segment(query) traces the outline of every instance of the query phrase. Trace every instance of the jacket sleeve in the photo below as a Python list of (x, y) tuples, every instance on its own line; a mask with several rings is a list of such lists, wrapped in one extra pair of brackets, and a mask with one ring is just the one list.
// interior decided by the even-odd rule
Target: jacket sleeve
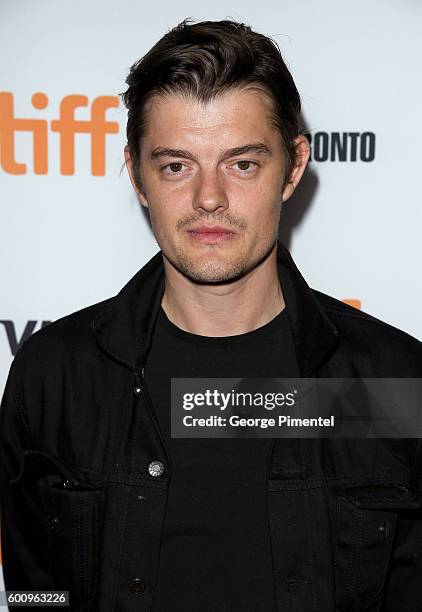
[(43, 511), (37, 481), (22, 483), (10, 484), (10, 480), (17, 476), (21, 468), (24, 450), (31, 448), (30, 434), (22, 403), (19, 394), (19, 368), (15, 357), (9, 372), (0, 408), (0, 530), (4, 585), (6, 590), (52, 590), (49, 566), (46, 519)]
[(386, 585), (383, 612), (422, 612), (422, 510), (400, 512), (396, 528), (396, 536), (393, 545), (392, 558)]
[(415, 460), (412, 477), (417, 498), (421, 504), (418, 509), (400, 510), (398, 514), (395, 536), (393, 543), (391, 562), (386, 582), (383, 612), (422, 612), (422, 437), (417, 440)]

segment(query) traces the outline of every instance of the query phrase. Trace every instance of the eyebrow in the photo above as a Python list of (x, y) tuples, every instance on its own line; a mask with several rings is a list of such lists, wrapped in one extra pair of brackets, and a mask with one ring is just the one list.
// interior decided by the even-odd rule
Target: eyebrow
[[(248, 153), (262, 154), (272, 156), (272, 149), (263, 143), (253, 143), (226, 150), (220, 155), (220, 161), (232, 157)], [(184, 158), (186, 159), (195, 160), (194, 155), (190, 152), (186, 150), (162, 147), (158, 147), (152, 151), (151, 156), (153, 160), (162, 157)]]

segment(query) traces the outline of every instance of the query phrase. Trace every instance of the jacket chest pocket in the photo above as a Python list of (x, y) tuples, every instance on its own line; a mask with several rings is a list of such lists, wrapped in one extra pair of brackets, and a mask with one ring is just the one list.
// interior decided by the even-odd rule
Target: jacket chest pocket
[(333, 549), (334, 565), (334, 589), (335, 611), (360, 612), (368, 611), (375, 612), (381, 610), (385, 586), (391, 555), (399, 509), (413, 507), (417, 502), (409, 498), (406, 487), (372, 487), (370, 491), (372, 496), (368, 498), (368, 489), (361, 489), (353, 491), (345, 491), (335, 496), (335, 521)]
[(381, 598), (386, 575), (397, 516), (396, 513), (373, 509), (369, 510), (356, 507), (348, 498), (340, 496), (337, 500), (337, 521), (334, 548), (334, 577), (335, 611), (362, 612), (366, 610), (377, 610), (376, 603)]
[(69, 610), (90, 610), (96, 591), (99, 553), (98, 549), (102, 496), (102, 489), (91, 482), (84, 472), (68, 466), (61, 460), (50, 454), (42, 451), (26, 451), (20, 474), (15, 480), (18, 482), (28, 480), (37, 482), (41, 497), (45, 516), (46, 544), (49, 550), (50, 570), (55, 590), (69, 590)]

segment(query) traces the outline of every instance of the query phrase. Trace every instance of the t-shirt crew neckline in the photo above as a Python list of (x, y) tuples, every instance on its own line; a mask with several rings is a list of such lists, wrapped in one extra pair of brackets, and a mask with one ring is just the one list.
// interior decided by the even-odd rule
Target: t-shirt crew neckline
[(158, 327), (177, 337), (196, 344), (204, 344), (221, 345), (254, 341), (269, 336), (275, 332), (284, 321), (286, 317), (286, 306), (272, 319), (262, 326), (248, 332), (236, 335), (224, 336), (204, 336), (186, 331), (174, 324), (167, 316), (161, 304), (157, 321)]

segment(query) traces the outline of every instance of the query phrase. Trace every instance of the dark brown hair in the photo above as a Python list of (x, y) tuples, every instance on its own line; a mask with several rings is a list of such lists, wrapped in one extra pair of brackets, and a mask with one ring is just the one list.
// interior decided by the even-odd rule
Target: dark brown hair
[(280, 130), (286, 159), (285, 178), (289, 177), (295, 161), (294, 138), (300, 134), (300, 116), (301, 104), (300, 97), (292, 77), (283, 59), (278, 44), (269, 37), (255, 32), (246, 24), (227, 20), (192, 23), (192, 18), (184, 20), (166, 34), (139, 60), (133, 64), (126, 79), (127, 89), (121, 96), (128, 110), (127, 131), (127, 143), (132, 159), (136, 179), (139, 186), (140, 140), (145, 131), (146, 124), (144, 111), (147, 101), (153, 96), (173, 93), (193, 96), (204, 103), (230, 89), (247, 85), (257, 85), (269, 95), (273, 103), (273, 123)]

